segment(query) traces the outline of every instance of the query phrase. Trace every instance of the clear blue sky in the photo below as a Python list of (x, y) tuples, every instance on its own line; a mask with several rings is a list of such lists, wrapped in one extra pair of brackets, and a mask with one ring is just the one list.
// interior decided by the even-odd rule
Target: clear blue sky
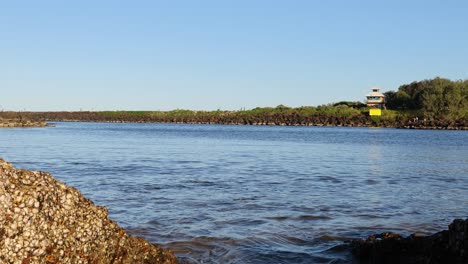
[(346, 100), (362, 100), (372, 86), (380, 86), (383, 91), (395, 90), (402, 84), (438, 76), (454, 79), (468, 79), (468, 1), (394, 0), (390, 1), (306, 0), (248, 0), (126, 1), (108, 0), (52, 1), (46, 0), (14, 1), (0, 0), (0, 110), (169, 110), (178, 108), (200, 110), (253, 108), (257, 106), (275, 106), (281, 104), (290, 106), (317, 105)]

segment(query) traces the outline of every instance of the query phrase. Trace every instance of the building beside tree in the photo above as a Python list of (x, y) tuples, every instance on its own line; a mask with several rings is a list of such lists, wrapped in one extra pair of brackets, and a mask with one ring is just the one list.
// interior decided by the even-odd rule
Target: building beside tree
[(381, 93), (379, 88), (374, 87), (371, 92), (366, 95), (367, 100), (366, 101), (367, 107), (369, 107), (369, 113), (372, 117), (373, 115), (380, 116), (381, 114), (381, 110), (386, 108), (385, 107), (385, 98), (384, 94)]

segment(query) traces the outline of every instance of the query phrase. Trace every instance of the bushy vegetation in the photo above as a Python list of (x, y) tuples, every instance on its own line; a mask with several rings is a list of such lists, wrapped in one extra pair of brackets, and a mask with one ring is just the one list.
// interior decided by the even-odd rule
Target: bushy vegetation
[(330, 104), (314, 107), (310, 106), (306, 106), (294, 108), (281, 105), (274, 107), (258, 107), (250, 110), (230, 111), (224, 111), (220, 110), (212, 111), (201, 111), (183, 110), (179, 109), (171, 111), (113, 111), (91, 112), (86, 111), (74, 112), (23, 112), (22, 115), (29, 118), (53, 121), (81, 121), (124, 122), (145, 122), (170, 123), (222, 124), (268, 125), (309, 125), (344, 126), (375, 125), (364, 108), (360, 109), (341, 104), (335, 106)]
[(419, 116), (428, 120), (446, 120), (451, 121), (467, 119), (468, 113), (468, 80), (463, 80), (453, 81), (442, 78), (435, 78), (435, 79), (419, 81), (409, 84), (401, 85), (397, 91), (390, 91), (385, 93), (386, 99), (386, 104), (388, 109), (404, 111), (410, 111)]
[(279, 105), (275, 107), (258, 107), (250, 110), (230, 111), (217, 110), (213, 111), (196, 111), (181, 109), (170, 111), (140, 111), (64, 112), (0, 112), (0, 118), (13, 118), (37, 120), (62, 121), (120, 122), (186, 123), (197, 124), (234, 124), (257, 125), (295, 125), (338, 126), (371, 126), (394, 127), (406, 126), (409, 121), (417, 117), (426, 121), (418, 123), (420, 127), (453, 127), (465, 129), (468, 125), (468, 80), (453, 81), (441, 78), (430, 79), (400, 86), (398, 91), (385, 92), (387, 109), (382, 111), (382, 116), (375, 117), (369, 117), (369, 111), (365, 104), (358, 102), (343, 101), (337, 103), (318, 106), (305, 106), (294, 108), (283, 105)]

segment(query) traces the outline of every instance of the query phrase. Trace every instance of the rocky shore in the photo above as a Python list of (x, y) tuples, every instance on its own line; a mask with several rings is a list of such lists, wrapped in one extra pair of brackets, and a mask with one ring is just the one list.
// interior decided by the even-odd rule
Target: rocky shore
[(175, 256), (170, 252), (148, 242), (141, 238), (133, 237), (128, 234), (114, 222), (109, 220), (107, 209), (96, 205), (91, 201), (83, 196), (77, 189), (67, 186), (46, 172), (31, 171), (16, 169), (4, 160), (0, 159), (0, 263), (137, 263), (177, 263)]
[(39, 121), (25, 120), (5, 119), (0, 119), (0, 128), (5, 127), (43, 127), (47, 126), (47, 123), (44, 121)]
[(429, 236), (421, 236), (416, 233), (407, 237), (404, 237), (398, 234), (388, 232), (380, 234), (373, 235), (364, 240), (356, 240), (351, 242), (352, 251), (360, 263), (365, 264), (388, 264), (392, 263), (411, 264), (443, 264), (447, 263), (454, 264), (468, 264), (468, 220), (456, 219), (450, 224), (448, 229)]
[(310, 108), (310, 113), (304, 110), (296, 109), (267, 108), (259, 110), (241, 111), (192, 111), (188, 110), (164, 111), (114, 111), (92, 112), (88, 111), (78, 112), (0, 112), (0, 127), (7, 127), (18, 126), (22, 127), (33, 126), (46, 126), (45, 120), (52, 122), (95, 122), (118, 123), (161, 123), (184, 124), (204, 124), (237, 125), (282, 126), (327, 126), (350, 127), (378, 127), (412, 129), (466, 130), (468, 130), (468, 119), (448, 120), (447, 119), (426, 121), (393, 116), (371, 117), (367, 113), (355, 109), (329, 108)]
[(397, 126), (398, 128), (411, 129), (429, 129), (434, 130), (432, 129), (441, 130), (468, 130), (468, 120), (464, 119), (463, 120), (453, 121), (446, 120), (430, 121), (410, 121), (404, 122), (400, 124)]

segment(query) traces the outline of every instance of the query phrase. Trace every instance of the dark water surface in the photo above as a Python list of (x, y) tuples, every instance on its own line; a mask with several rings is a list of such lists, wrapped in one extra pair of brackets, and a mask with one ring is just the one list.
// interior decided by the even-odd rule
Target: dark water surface
[(324, 127), (278, 127), (154, 124), (65, 123), (57, 123), (54, 128), (0, 129), (0, 155), (18, 167), (51, 172), (54, 176), (78, 189), (97, 204), (107, 206), (111, 217), (130, 232), (171, 249), (185, 262), (194, 263), (352, 263), (352, 259), (344, 245), (346, 240), (384, 231), (394, 231), (407, 234), (417, 231), (429, 233), (446, 228), (453, 218), (467, 218), (468, 212), (468, 133), (464, 131), (443, 131)]

